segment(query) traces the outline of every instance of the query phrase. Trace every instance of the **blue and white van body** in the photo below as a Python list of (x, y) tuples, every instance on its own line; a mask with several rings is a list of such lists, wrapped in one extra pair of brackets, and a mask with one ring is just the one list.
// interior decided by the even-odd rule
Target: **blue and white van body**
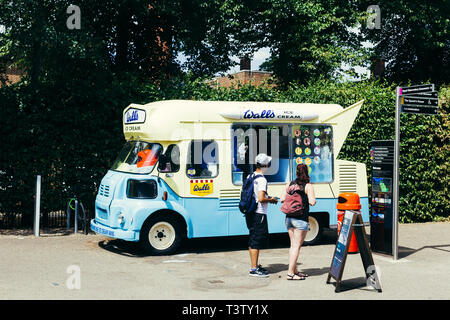
[[(155, 102), (144, 105), (133, 104), (124, 109), (123, 124), (126, 143), (117, 160), (101, 181), (95, 204), (95, 217), (91, 222), (91, 229), (97, 233), (129, 241), (141, 241), (149, 253), (166, 254), (174, 252), (183, 238), (193, 238), (244, 235), (248, 234), (244, 218), (238, 207), (243, 179), (254, 170), (253, 157), (260, 152), (270, 153), (272, 170), (266, 174), (269, 195), (279, 197), (288, 181), (293, 180), (296, 163), (304, 163), (308, 165), (317, 200), (316, 206), (310, 207), (310, 230), (305, 241), (312, 244), (318, 241), (323, 228), (333, 228), (337, 226), (336, 203), (340, 192), (356, 192), (360, 196), (362, 217), (366, 223), (369, 219), (369, 208), (366, 169), (365, 164), (338, 159), (339, 152), (362, 105), (363, 100), (346, 108), (332, 104), (308, 104), (286, 103), (194, 101), (174, 100)], [(283, 215), (278, 204), (268, 206), (268, 219), (269, 233), (287, 233)]]

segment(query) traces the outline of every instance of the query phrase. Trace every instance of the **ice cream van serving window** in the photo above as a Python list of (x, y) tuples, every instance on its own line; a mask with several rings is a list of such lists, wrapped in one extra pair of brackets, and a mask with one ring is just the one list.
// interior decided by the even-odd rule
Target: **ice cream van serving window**
[(192, 140), (189, 145), (187, 158), (186, 173), (189, 178), (213, 178), (217, 176), (219, 168), (218, 161), (218, 145), (215, 141), (211, 140)]
[(333, 181), (333, 152), (332, 141), (333, 137), (332, 126), (325, 124), (304, 124), (300, 125), (282, 124), (244, 124), (240, 123), (232, 125), (231, 135), (232, 147), (232, 179), (234, 184), (241, 185), (246, 176), (256, 169), (254, 159), (258, 153), (265, 153), (272, 157), (271, 163), (265, 174), (268, 183), (284, 183), (295, 178), (295, 169), (298, 164), (303, 163), (307, 165), (312, 183), (329, 183)]

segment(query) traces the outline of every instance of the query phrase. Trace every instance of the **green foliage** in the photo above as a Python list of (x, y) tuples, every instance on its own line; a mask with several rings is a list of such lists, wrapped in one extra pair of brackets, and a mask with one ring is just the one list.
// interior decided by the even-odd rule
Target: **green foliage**
[[(66, 0), (16, 1), (0, 0), (0, 26), (5, 26), (5, 32), (0, 34), (0, 67), (13, 63), (19, 64), (25, 71), (33, 85), (38, 85), (42, 81), (66, 81), (73, 78), (86, 79), (102, 75), (130, 73), (145, 79), (159, 79), (177, 75), (182, 67), (197, 75), (212, 75), (220, 71), (224, 72), (236, 63), (230, 58), (240, 53), (245, 47), (244, 43), (232, 40), (232, 35), (240, 31), (240, 25), (227, 20), (229, 16), (219, 0), (162, 1), (132, 0), (108, 0), (97, 2), (86, 0), (80, 0), (75, 3), (81, 10), (81, 29), (69, 30), (65, 24), (70, 15), (66, 11), (71, 2)], [(180, 51), (186, 58), (185, 62), (176, 61)]]
[[(337, 83), (326, 80), (320, 80), (304, 85), (293, 84), (286, 90), (275, 89), (245, 85), (238, 88), (212, 88), (199, 79), (175, 79), (162, 85), (143, 84), (131, 77), (125, 81), (115, 81), (100, 84), (79, 82), (72, 86), (60, 87), (49, 84), (37, 90), (23, 84), (0, 88), (1, 113), (0, 120), (0, 133), (3, 138), (0, 150), (0, 212), (8, 213), (19, 212), (31, 214), (33, 210), (33, 199), (35, 176), (40, 173), (43, 177), (43, 212), (65, 209), (65, 199), (71, 196), (75, 185), (79, 185), (79, 191), (84, 204), (92, 210), (95, 197), (100, 180), (110, 167), (124, 141), (122, 130), (122, 110), (130, 103), (147, 103), (151, 101), (173, 99), (333, 103), (348, 106), (364, 98), (366, 100), (338, 158), (366, 163), (370, 169), (370, 140), (394, 139), (394, 124), (395, 86), (379, 82)], [(400, 218), (402, 222), (433, 221), (448, 218), (450, 210), (449, 189), (450, 180), (448, 160), (450, 156), (448, 106), (450, 99), (450, 88), (440, 89), (440, 110), (437, 116), (401, 114)], [(370, 170), (367, 181), (371, 181)]]
[[(376, 2), (380, 6), (381, 22), (381, 29), (375, 29), (365, 28), (365, 23), (361, 29), (362, 34), (375, 45), (372, 58), (382, 58), (387, 62), (385, 75), (387, 79), (398, 83), (410, 80), (415, 83), (419, 83), (430, 80), (437, 84), (448, 83), (450, 66), (449, 17), (449, 1), (396, 0), (398, 1), (381, 0)], [(359, 7), (361, 11), (367, 10), (368, 2), (360, 2)]]
[(354, 3), (348, 1), (332, 0), (299, 1), (295, 0), (278, 1), (274, 0), (254, 1), (232, 0), (224, 1), (224, 6), (232, 9), (231, 21), (237, 21), (242, 29), (234, 36), (242, 43), (246, 43), (250, 53), (259, 48), (266, 47), (270, 48), (271, 57), (262, 66), (262, 70), (273, 71), (281, 85), (286, 85), (290, 82), (295, 81), (302, 83), (306, 83), (312, 79), (323, 77), (330, 79), (335, 79), (339, 76), (338, 71), (342, 71), (342, 63), (362, 66), (368, 62), (366, 49), (361, 46), (361, 36), (356, 32), (352, 32), (352, 28), (357, 27), (363, 16)]

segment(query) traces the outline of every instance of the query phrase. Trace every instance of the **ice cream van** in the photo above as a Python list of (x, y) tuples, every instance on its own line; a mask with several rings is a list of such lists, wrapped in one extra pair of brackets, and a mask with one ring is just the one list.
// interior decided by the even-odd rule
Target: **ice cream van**
[[(296, 164), (301, 163), (307, 164), (317, 200), (316, 205), (310, 208), (310, 228), (305, 241), (311, 245), (319, 242), (324, 228), (335, 228), (337, 224), (336, 203), (340, 192), (356, 192), (360, 196), (362, 216), (366, 223), (369, 219), (366, 169), (365, 164), (338, 159), (341, 148), (363, 103), (360, 101), (346, 108), (335, 104), (200, 101), (172, 100), (148, 103), (144, 105), (131, 104), (123, 111), (123, 128), (125, 143), (112, 166), (101, 181), (95, 203), (95, 217), (91, 222), (91, 229), (97, 233), (124, 240), (140, 242), (145, 250), (152, 254), (170, 254), (176, 251), (183, 239), (190, 238), (248, 235), (244, 216), (238, 208), (243, 181), (255, 168), (254, 158), (262, 151), (273, 158), (265, 174), (268, 184), (268, 195), (279, 197), (286, 183), (294, 178)], [(268, 221), (269, 233), (286, 233), (285, 216), (280, 210), (281, 203), (268, 207)]]

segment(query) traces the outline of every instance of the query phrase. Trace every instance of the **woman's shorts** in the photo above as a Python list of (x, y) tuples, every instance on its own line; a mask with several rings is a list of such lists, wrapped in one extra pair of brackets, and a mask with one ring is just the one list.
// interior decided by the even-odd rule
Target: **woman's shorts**
[(287, 217), (286, 218), (285, 222), (287, 229), (294, 228), (298, 230), (304, 231), (308, 231), (309, 223), (303, 220), (297, 218)]
[(249, 239), (248, 246), (253, 249), (262, 249), (267, 246), (268, 238), (268, 229), (267, 218), (266, 214), (254, 213), (249, 213), (245, 215), (247, 227), (249, 230)]

